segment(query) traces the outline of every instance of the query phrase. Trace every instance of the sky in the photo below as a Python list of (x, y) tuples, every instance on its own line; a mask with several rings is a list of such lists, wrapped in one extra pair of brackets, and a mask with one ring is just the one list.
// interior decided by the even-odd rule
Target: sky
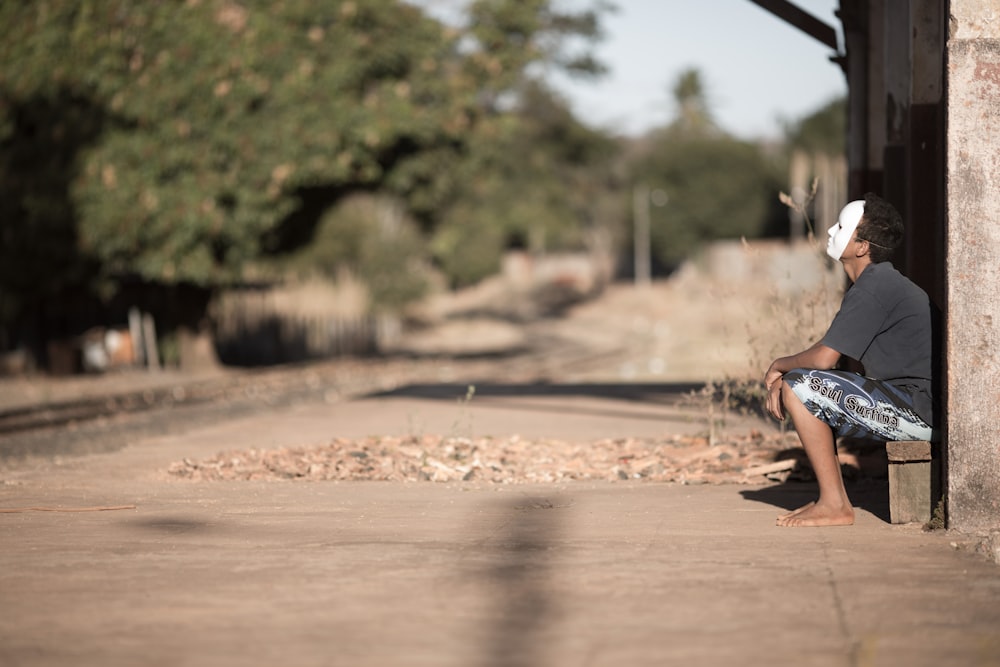
[[(589, 124), (625, 135), (636, 135), (670, 122), (676, 113), (671, 90), (681, 72), (693, 67), (700, 71), (714, 118), (722, 128), (744, 139), (781, 137), (781, 120), (797, 120), (846, 92), (846, 80), (839, 66), (830, 61), (831, 49), (748, 0), (616, 0), (619, 11), (604, 18), (606, 36), (595, 53), (612, 70), (606, 77), (595, 82), (571, 83), (559, 77), (551, 82), (567, 98), (577, 116)], [(840, 25), (833, 13), (838, 0), (794, 0), (795, 4), (835, 28), (842, 44)]]
[[(563, 77), (550, 78), (550, 82), (567, 100), (579, 119), (620, 135), (637, 136), (650, 129), (668, 124), (676, 112), (671, 91), (680, 73), (692, 67), (699, 70), (715, 120), (725, 130), (746, 140), (781, 137), (781, 120), (794, 121), (820, 108), (827, 102), (846, 93), (846, 79), (838, 66), (829, 60), (834, 51), (748, 0), (612, 0), (619, 10), (605, 16), (603, 23), (606, 35), (594, 53), (612, 70), (598, 81), (573, 82)], [(839, 0), (793, 0), (796, 5), (834, 27), (840, 37), (840, 25), (833, 13)], [(460, 4), (462, 0), (422, 0), (439, 11)]]

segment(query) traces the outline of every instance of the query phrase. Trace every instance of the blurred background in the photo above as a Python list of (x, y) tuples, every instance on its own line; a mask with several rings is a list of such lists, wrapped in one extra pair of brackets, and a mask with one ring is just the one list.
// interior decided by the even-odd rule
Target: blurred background
[[(750, 2), (494, 0), (187, 0), (183, 2), (41, 0), (0, 5), (0, 331), (0, 376), (270, 365), (347, 356), (495, 354), (532, 346), (530, 324), (579, 316), (572, 328), (624, 344), (626, 334), (649, 344), (642, 360), (615, 360), (619, 376), (707, 379), (705, 367), (685, 364), (698, 342), (715, 350), (721, 365), (765, 363), (772, 349), (725, 349), (762, 334), (766, 310), (804, 289), (836, 292), (829, 265), (809, 238), (823, 233), (845, 198), (845, 80), (829, 49)], [(830, 306), (822, 295), (806, 303), (810, 320), (793, 332), (800, 344)], [(832, 26), (835, 0), (796, 3)]]

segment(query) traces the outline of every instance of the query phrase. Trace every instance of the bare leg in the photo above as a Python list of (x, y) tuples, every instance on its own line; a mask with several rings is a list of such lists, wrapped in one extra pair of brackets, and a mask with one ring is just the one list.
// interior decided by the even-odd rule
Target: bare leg
[(826, 424), (809, 412), (787, 384), (782, 382), (782, 397), (784, 406), (791, 418), (815, 473), (819, 487), (819, 498), (813, 503), (808, 504), (791, 513), (778, 517), (776, 525), (793, 527), (853, 525), (854, 521), (854, 512), (844, 486), (832, 431)]

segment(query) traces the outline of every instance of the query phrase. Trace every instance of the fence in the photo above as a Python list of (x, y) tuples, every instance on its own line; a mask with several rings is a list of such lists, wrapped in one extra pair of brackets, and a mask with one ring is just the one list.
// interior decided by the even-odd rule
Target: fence
[(371, 313), (354, 305), (346, 305), (342, 296), (331, 292), (317, 293), (315, 287), (300, 286), (291, 288), (245, 288), (227, 292), (213, 305), (212, 313), (216, 351), (221, 362), (228, 365), (252, 366), (303, 361), (340, 356), (373, 354), (379, 347), (379, 323)]

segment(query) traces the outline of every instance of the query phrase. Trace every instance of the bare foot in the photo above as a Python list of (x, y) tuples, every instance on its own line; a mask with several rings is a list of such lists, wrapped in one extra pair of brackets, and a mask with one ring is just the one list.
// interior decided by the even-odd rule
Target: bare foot
[(814, 502), (811, 506), (807, 506), (788, 515), (778, 517), (775, 525), (785, 527), (813, 527), (854, 525), (854, 510), (850, 505), (834, 507), (828, 507)]
[(810, 508), (814, 506), (817, 503), (815, 501), (811, 501), (805, 505), (794, 510), (786, 514), (779, 515), (777, 519), (779, 522), (790, 518), (797, 515)]

